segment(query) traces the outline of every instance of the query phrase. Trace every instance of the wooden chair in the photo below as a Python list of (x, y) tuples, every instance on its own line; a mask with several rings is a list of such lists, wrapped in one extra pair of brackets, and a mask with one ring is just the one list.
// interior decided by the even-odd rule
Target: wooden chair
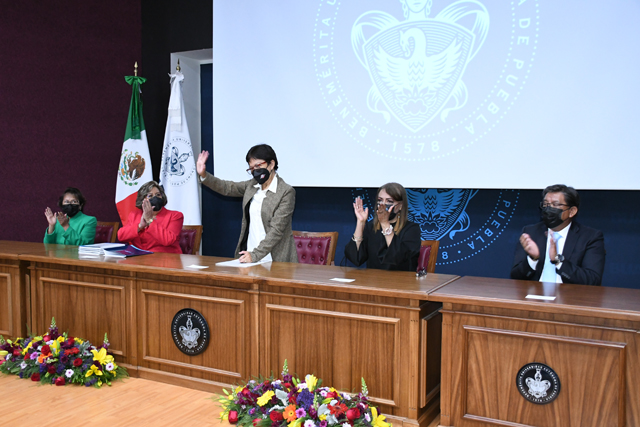
[(183, 225), (180, 235), (179, 242), (183, 254), (198, 254), (200, 248), (203, 226), (199, 225)]
[(95, 236), (94, 243), (115, 243), (117, 239), (117, 232), (120, 226), (119, 222), (106, 222), (98, 221), (97, 223)]
[(338, 237), (338, 232), (317, 232), (293, 231), (299, 263), (323, 265), (332, 265), (334, 260)]
[(433, 273), (435, 269), (439, 246), (439, 240), (423, 240), (421, 243), (420, 255), (419, 255), (417, 271), (421, 270), (422, 268), (426, 268), (426, 273)]

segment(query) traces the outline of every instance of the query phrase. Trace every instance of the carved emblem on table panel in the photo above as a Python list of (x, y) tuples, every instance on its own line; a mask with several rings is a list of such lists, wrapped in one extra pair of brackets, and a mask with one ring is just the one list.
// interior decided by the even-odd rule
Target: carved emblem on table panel
[(181, 352), (190, 355), (196, 355), (201, 353), (207, 348), (210, 338), (209, 328), (205, 318), (197, 311), (189, 308), (178, 311), (172, 320), (171, 329), (172, 336), (175, 344)]
[(559, 378), (555, 371), (547, 365), (540, 363), (529, 363), (520, 369), (516, 377), (516, 383), (519, 393), (527, 400), (535, 404), (546, 404), (552, 402), (558, 397), (561, 387)]

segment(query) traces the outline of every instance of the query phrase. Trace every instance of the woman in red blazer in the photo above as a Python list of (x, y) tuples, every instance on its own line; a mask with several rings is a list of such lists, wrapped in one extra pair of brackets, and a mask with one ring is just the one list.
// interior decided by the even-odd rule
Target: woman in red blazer
[(168, 210), (163, 207), (167, 204), (167, 198), (161, 186), (153, 180), (143, 185), (138, 191), (136, 206), (139, 210), (130, 213), (126, 224), (118, 230), (118, 240), (152, 252), (182, 253), (179, 243), (179, 238), (184, 218), (181, 212)]

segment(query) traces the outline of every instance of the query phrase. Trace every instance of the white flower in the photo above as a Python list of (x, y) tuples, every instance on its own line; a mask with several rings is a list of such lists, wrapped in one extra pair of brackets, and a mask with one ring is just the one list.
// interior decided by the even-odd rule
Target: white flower
[(351, 427), (351, 426), (348, 422), (344, 422), (342, 425), (342, 427)]
[(20, 365), (21, 370), (22, 369), (25, 369), (27, 366), (26, 362), (22, 362)]
[(7, 354), (5, 358), (5, 360), (8, 360), (6, 361), (10, 360), (11, 354)]
[[(316, 427), (315, 423), (311, 420), (306, 420), (304, 424), (304, 427)], [(350, 424), (349, 427), (351, 427)]]
[(326, 397), (327, 393), (327, 391), (323, 390), (321, 390), (320, 393), (323, 398)]
[(330, 403), (333, 407), (334, 406), (339, 402), (335, 399), (332, 399)]
[(281, 380), (279, 379), (275, 380), (271, 383), (274, 385), (279, 385), (281, 384)]
[(326, 419), (329, 425), (334, 425), (338, 423), (338, 421), (335, 415), (328, 415)]
[(302, 382), (298, 384), (297, 388), (301, 390), (304, 389), (308, 389), (308, 387), (306, 383), (302, 383)]
[(67, 378), (71, 378), (72, 375), (73, 377), (74, 371), (71, 369), (67, 369), (65, 373), (65, 375)]
[(114, 364), (112, 363), (107, 363), (105, 367), (107, 371), (113, 371), (114, 367)]
[(349, 394), (345, 393), (343, 393), (343, 398), (346, 400), (351, 400), (351, 396)]
[(330, 414), (330, 411), (327, 404), (323, 404), (318, 407), (317, 412), (319, 416), (322, 415), (326, 415)]
[(45, 343), (48, 345), (52, 345), (54, 342), (54, 340), (50, 340)]
[(371, 418), (368, 412), (365, 413), (365, 418), (367, 422), (371, 422)]
[(289, 404), (288, 399), (288, 393), (282, 390), (276, 389), (275, 392), (276, 397), (280, 400), (282, 404), (286, 406)]

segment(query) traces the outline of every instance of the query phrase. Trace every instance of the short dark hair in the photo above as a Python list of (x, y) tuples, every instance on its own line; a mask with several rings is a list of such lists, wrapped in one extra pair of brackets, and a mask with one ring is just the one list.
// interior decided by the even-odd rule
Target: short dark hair
[(167, 202), (168, 202), (167, 197), (162, 186), (154, 181), (149, 181), (141, 186), (137, 193), (136, 204), (136, 208), (142, 209), (142, 203), (143, 201), (151, 191), (154, 187), (158, 189), (161, 195), (161, 198), (163, 202), (162, 207), (166, 206)]
[(86, 201), (85, 197), (84, 197), (79, 189), (74, 187), (68, 187), (62, 194), (59, 198), (58, 205), (60, 207), (62, 207), (62, 205), (65, 195), (69, 194), (73, 196), (78, 200), (79, 204), (79, 210), (82, 211)]
[(559, 192), (563, 193), (565, 200), (566, 204), (570, 207), (574, 206), (579, 209), (580, 202), (580, 198), (578, 192), (572, 187), (561, 184), (557, 184), (546, 187), (543, 191), (542, 196), (543, 200), (547, 193), (554, 193)]
[(250, 148), (246, 156), (246, 162), (249, 163), (251, 159), (265, 160), (268, 164), (273, 160), (275, 163), (274, 171), (278, 169), (278, 162), (276, 154), (272, 147), (266, 144), (260, 144), (254, 146)]

